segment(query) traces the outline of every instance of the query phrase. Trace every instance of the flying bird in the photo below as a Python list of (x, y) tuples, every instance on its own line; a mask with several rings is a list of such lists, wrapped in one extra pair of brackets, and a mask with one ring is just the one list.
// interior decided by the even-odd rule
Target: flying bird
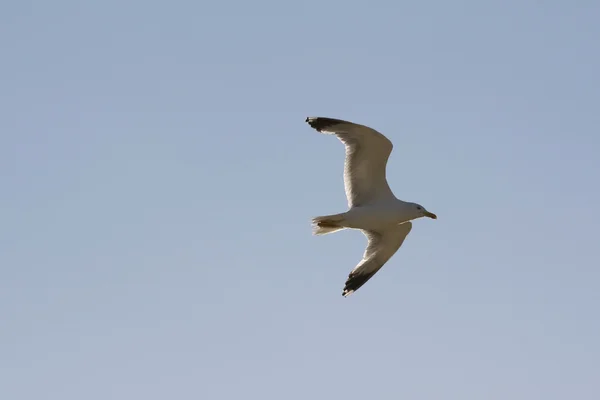
[(397, 252), (412, 228), (411, 220), (423, 217), (437, 219), (436, 215), (428, 211), (420, 204), (402, 201), (395, 197), (388, 184), (386, 177), (386, 165), (393, 147), (391, 141), (381, 133), (369, 127), (338, 119), (319, 117), (307, 117), (306, 122), (318, 132), (336, 135), (345, 146), (344, 184), (349, 210), (342, 213), (312, 218), (313, 235), (323, 235), (346, 229), (358, 229), (367, 237), (368, 243), (361, 261), (348, 275), (342, 295), (346, 297), (356, 291), (378, 272), (389, 259)]

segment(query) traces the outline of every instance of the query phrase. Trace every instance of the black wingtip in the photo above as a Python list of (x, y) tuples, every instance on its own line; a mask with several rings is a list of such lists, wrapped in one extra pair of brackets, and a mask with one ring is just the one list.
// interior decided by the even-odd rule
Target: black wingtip
[(305, 121), (307, 123), (313, 128), (318, 130), (317, 125), (318, 125), (317, 120), (320, 118), (318, 117), (307, 117)]
[(352, 274), (352, 273), (348, 276), (342, 295), (345, 297), (357, 291), (361, 287), (370, 279), (375, 275), (376, 271), (372, 273)]
[(322, 117), (307, 117), (305, 121), (314, 129), (320, 132), (325, 129), (338, 124), (343, 123), (347, 122), (342, 120), (337, 119)]

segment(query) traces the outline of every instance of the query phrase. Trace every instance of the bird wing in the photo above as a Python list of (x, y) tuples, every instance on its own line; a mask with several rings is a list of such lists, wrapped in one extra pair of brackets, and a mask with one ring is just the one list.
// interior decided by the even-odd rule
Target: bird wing
[(368, 244), (361, 261), (350, 273), (346, 282), (342, 295), (346, 297), (357, 290), (378, 272), (383, 266), (398, 250), (413, 227), (411, 222), (407, 222), (383, 231), (379, 232), (367, 230), (361, 230), (368, 239)]
[(319, 117), (310, 117), (305, 120), (311, 127), (322, 133), (335, 134), (345, 146), (346, 152), (344, 174), (345, 190), (349, 208), (359, 206), (379, 200), (395, 198), (386, 179), (386, 164), (393, 147), (390, 140), (372, 128), (346, 121), (335, 119)]

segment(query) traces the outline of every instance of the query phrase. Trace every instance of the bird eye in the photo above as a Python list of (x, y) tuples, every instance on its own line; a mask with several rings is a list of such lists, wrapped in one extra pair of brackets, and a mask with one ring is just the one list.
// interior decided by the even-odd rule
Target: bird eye
[(422, 208), (418, 206), (417, 208), (418, 210), (422, 210)]

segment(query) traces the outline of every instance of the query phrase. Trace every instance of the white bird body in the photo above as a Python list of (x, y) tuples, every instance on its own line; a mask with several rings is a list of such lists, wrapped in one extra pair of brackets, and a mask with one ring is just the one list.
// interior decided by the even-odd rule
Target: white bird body
[(305, 120), (318, 132), (334, 134), (344, 143), (346, 150), (344, 173), (344, 181), (349, 210), (343, 213), (313, 218), (314, 235), (322, 235), (349, 228), (361, 230), (368, 239), (368, 243), (362, 259), (349, 275), (342, 294), (348, 296), (367, 282), (397, 251), (412, 228), (411, 220), (426, 216), (434, 219), (438, 217), (418, 204), (403, 201), (396, 198), (389, 187), (386, 177), (386, 164), (393, 147), (391, 142), (385, 136), (371, 128), (343, 120), (319, 117), (310, 117)]
[(409, 221), (415, 218), (416, 216), (409, 204), (400, 200), (396, 200), (354, 207), (345, 213), (344, 226), (347, 228), (367, 230), (380, 230), (389, 228)]

